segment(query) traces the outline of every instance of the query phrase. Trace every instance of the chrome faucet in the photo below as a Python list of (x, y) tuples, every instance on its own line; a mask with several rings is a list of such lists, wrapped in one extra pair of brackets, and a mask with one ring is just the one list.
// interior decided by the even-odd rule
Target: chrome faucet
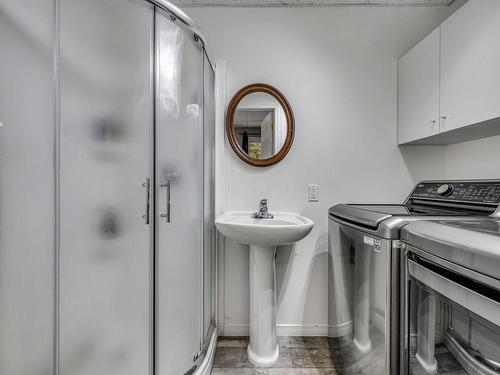
[(273, 217), (273, 215), (268, 212), (267, 199), (261, 199), (260, 202), (258, 211), (254, 214), (255, 219), (256, 218), (263, 219), (272, 219)]

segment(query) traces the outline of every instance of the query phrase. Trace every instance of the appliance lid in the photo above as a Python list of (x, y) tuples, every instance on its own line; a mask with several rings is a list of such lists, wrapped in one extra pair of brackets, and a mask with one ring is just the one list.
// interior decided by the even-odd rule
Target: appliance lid
[(377, 228), (380, 222), (394, 216), (402, 217), (409, 216), (466, 216), (467, 212), (441, 208), (433, 206), (397, 204), (338, 204), (329, 209), (330, 216), (335, 217), (348, 222), (356, 223), (371, 228)]
[(368, 228), (375, 229), (378, 227), (379, 223), (386, 219), (390, 218), (392, 214), (386, 212), (374, 210), (369, 210), (362, 208), (368, 205), (364, 205), (337, 204), (329, 209), (329, 215), (343, 220), (349, 222), (355, 223)]
[(444, 208), (433, 206), (420, 205), (402, 204), (348, 204), (348, 206), (364, 210), (372, 211), (393, 216), (423, 215), (426, 216), (463, 216), (469, 213), (463, 210), (455, 210), (448, 208)]
[(453, 221), (449, 220), (427, 221), (416, 221), (409, 224), (401, 230), (402, 240), (406, 243), (438, 257), (489, 276), (500, 280), (500, 220), (488, 219), (481, 220), (465, 220)]

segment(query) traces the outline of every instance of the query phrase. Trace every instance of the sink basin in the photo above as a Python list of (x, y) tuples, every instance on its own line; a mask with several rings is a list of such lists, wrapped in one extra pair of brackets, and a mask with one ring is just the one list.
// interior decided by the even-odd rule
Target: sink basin
[(300, 240), (309, 234), (313, 227), (313, 221), (307, 218), (297, 214), (284, 212), (273, 212), (274, 217), (271, 219), (258, 219), (253, 217), (254, 212), (229, 212), (216, 219), (215, 224), (220, 233), (227, 237), (232, 239), (237, 242), (249, 245), (274, 246), (294, 243)]
[(279, 348), (277, 340), (276, 322), (275, 269), (275, 256), (276, 246), (294, 243), (302, 239), (310, 233), (313, 227), (313, 221), (298, 214), (285, 212), (272, 212), (274, 217), (269, 219), (253, 218), (254, 212), (248, 211), (243, 212), (228, 212), (215, 220), (215, 225), (221, 234), (239, 243), (249, 245), (250, 289), (250, 338), (247, 350), (249, 359), (254, 365), (264, 367), (271, 366), (276, 363), (279, 358)]

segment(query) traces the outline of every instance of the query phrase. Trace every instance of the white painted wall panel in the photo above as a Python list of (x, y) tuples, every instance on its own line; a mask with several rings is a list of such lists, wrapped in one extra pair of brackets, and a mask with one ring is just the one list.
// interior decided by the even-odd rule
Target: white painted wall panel
[(468, 178), (500, 178), (500, 136), (496, 136), (448, 146), (447, 147), (447, 161), (446, 166), (447, 174), (447, 178), (465, 179)]

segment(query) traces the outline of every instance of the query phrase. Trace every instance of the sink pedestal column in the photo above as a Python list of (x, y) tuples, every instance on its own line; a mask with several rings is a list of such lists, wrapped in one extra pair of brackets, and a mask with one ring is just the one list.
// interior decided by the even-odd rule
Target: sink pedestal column
[(265, 367), (270, 366), (277, 362), (279, 355), (279, 347), (277, 342), (276, 319), (275, 274), (275, 256), (276, 246), (258, 246), (250, 245), (250, 342), (247, 350), (250, 362), (257, 366)]

